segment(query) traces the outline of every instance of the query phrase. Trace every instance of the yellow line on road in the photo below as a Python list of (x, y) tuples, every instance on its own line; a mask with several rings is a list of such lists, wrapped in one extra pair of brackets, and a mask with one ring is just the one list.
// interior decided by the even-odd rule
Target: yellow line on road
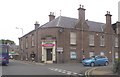
[(86, 71), (85, 73), (85, 77), (90, 77), (90, 72), (96, 69), (98, 67), (93, 67), (95, 68), (92, 68)]

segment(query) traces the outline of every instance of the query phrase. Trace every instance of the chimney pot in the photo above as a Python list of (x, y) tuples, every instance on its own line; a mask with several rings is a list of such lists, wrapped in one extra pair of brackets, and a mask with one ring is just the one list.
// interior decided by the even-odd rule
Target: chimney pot
[(111, 25), (111, 18), (112, 14), (111, 16), (110, 11), (107, 11), (107, 14), (105, 15), (106, 17), (106, 25)]
[(35, 25), (35, 29), (37, 29), (39, 26), (40, 25), (38, 21), (36, 21), (34, 25)]
[(82, 22), (85, 21), (85, 10), (87, 9), (84, 9), (84, 5), (81, 5), (81, 3), (79, 9), (78, 7), (78, 11), (79, 15), (78, 13), (79, 18)]
[(49, 22), (53, 20), (54, 18), (55, 20), (55, 17), (54, 12), (50, 12), (49, 18)]

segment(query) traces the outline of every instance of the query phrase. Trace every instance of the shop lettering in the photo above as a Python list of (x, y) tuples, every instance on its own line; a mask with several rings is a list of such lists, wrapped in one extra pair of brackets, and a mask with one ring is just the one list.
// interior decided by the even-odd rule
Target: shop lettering
[(47, 47), (52, 47), (56, 45), (54, 44), (42, 44), (42, 46)]

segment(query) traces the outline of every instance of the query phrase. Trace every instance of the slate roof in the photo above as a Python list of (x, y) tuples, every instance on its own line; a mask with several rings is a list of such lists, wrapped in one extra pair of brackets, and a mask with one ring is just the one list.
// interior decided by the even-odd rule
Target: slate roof
[[(60, 16), (59, 17), (47, 23), (42, 26), (41, 27), (41, 28), (50, 27), (57, 27), (70, 28), (74, 28), (75, 26), (79, 21), (78, 19), (68, 17)], [(86, 20), (86, 24), (87, 23), (89, 27), (89, 31), (102, 32), (104, 30), (105, 26), (105, 24), (103, 23), (91, 21)]]
[(86, 21), (89, 27), (89, 31), (102, 32), (103, 32), (103, 31), (105, 28), (105, 24), (103, 23), (91, 21)]

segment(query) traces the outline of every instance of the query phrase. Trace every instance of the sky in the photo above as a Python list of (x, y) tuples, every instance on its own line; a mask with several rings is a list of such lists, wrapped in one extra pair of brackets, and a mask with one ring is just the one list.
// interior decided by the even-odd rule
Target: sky
[[(47, 16), (51, 13), (49, 12), (54, 12), (56, 17), (56, 18), (61, 15), (62, 16), (64, 16), (78, 19), (78, 11), (77, 9), (79, 8), (80, 4), (85, 6), (83, 7), (86, 9), (85, 14), (86, 17), (84, 18), (93, 21), (105, 23), (105, 17), (106, 11), (110, 11), (110, 12), (112, 15), (112, 23), (116, 23), (114, 22), (118, 21), (118, 3), (120, 0), (0, 0), (0, 39), (7, 39), (15, 41), (15, 42), (18, 46), (19, 42), (18, 38), (22, 36), (22, 28), (23, 30), (23, 35), (24, 35), (33, 30), (35, 29), (34, 24), (37, 20), (41, 26), (49, 21), (49, 17)], [(15, 28), (18, 27), (18, 29)]]

